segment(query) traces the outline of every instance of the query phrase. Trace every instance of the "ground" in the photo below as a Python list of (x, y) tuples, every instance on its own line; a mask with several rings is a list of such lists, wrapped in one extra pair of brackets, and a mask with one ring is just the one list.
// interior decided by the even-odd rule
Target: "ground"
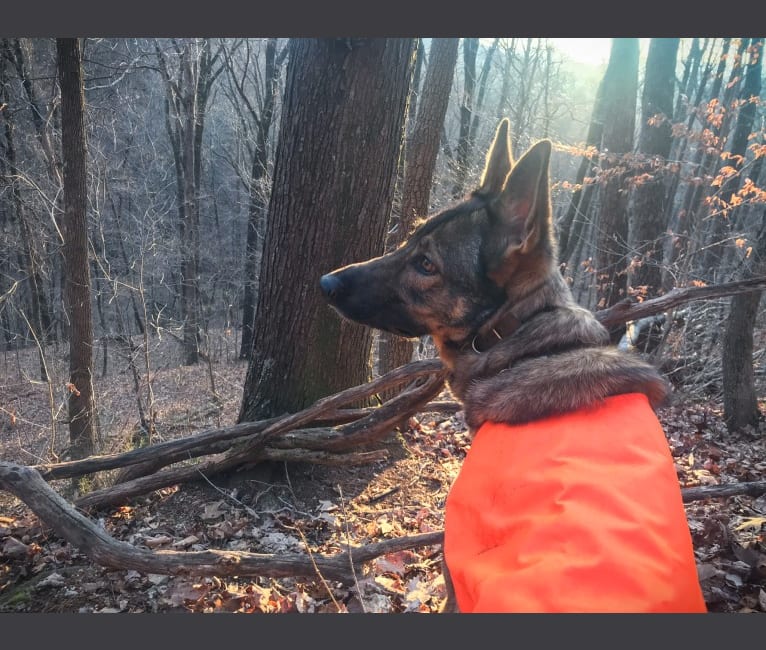
[[(371, 465), (335, 467), (299, 464), (276, 467), (273, 481), (264, 483), (261, 471), (249, 470), (156, 491), (118, 507), (103, 509), (90, 515), (115, 538), (149, 549), (197, 550), (215, 548), (273, 553), (338, 553), (345, 544), (357, 545), (442, 529), (445, 497), (470, 444), (460, 414), (449, 416), (422, 412), (381, 445), (389, 452), (389, 460)], [(418, 612), (436, 612), (445, 597), (439, 545), (382, 555), (347, 584), (323, 579), (205, 578), (143, 574), (133, 570), (105, 570), (54, 535), (25, 505), (0, 491), (0, 612)], [(691, 502), (686, 508), (703, 590), (710, 612), (765, 612), (766, 602), (766, 497), (739, 496)], [(152, 341), (150, 364), (159, 438), (168, 439), (236, 422), (246, 365), (236, 359), (236, 343), (223, 334), (216, 340), (215, 361), (185, 368), (178, 362), (177, 344), (173, 340)], [(64, 350), (47, 353), (52, 388), (38, 379), (39, 365), (34, 350), (6, 352), (0, 364), (0, 460), (29, 464), (49, 462), (66, 447)], [(766, 479), (766, 427), (731, 435), (725, 430), (716, 398), (692, 402), (678, 392), (670, 406), (659, 411), (683, 487)], [(123, 354), (109, 349), (106, 375), (102, 376), (104, 350), (98, 349), (96, 387), (104, 452), (128, 449), (139, 419), (133, 377)], [(65, 496), (72, 486), (60, 480), (52, 485)], [(138, 364), (142, 382), (147, 367)], [(145, 404), (146, 385), (139, 387)]]

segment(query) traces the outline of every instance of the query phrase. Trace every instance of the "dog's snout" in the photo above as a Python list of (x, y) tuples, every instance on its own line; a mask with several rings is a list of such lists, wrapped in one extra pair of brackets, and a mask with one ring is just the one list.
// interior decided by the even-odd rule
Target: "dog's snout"
[(330, 273), (322, 276), (320, 280), (320, 286), (325, 296), (330, 302), (337, 298), (342, 286), (341, 280), (334, 274)]

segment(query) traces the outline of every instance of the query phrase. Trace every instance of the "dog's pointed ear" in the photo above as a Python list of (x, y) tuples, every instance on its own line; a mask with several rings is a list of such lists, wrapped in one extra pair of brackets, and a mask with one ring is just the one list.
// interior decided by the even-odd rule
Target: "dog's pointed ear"
[(510, 135), (510, 124), (508, 118), (504, 118), (499, 124), (492, 144), (487, 153), (485, 166), (477, 193), (488, 195), (495, 195), (500, 193), (513, 165)]
[(549, 140), (543, 140), (531, 147), (514, 166), (506, 181), (499, 196), (493, 201), (492, 238), (489, 253), (489, 265), (498, 280), (504, 273), (502, 269), (511, 271), (508, 262), (514, 257), (535, 250), (542, 241), (547, 251), (553, 252), (555, 244), (552, 238), (553, 234), (551, 216), (549, 177), (549, 167), (552, 145)]

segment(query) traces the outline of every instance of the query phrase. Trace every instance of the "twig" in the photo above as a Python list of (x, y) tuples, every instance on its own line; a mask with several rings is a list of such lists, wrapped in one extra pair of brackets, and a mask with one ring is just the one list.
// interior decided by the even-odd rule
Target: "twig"
[(695, 487), (686, 488), (682, 489), (682, 498), (684, 503), (711, 498), (716, 498), (743, 495), (754, 497), (758, 497), (766, 493), (766, 481), (757, 481), (755, 482), (744, 482), (731, 484)]
[[(341, 485), (339, 483), (337, 486), (341, 502), (341, 507), (344, 517), (344, 530), (348, 547), (351, 548), (350, 544), (351, 536), (349, 529), (348, 519), (348, 515), (343, 494)], [(349, 564), (356, 589), (363, 612), (363, 613), (367, 613), (363, 595), (356, 573), (354, 566), (353, 558), (349, 552)]]

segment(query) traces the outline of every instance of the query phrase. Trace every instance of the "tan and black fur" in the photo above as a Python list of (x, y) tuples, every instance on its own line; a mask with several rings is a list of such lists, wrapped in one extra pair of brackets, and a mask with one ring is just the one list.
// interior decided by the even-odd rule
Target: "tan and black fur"
[(551, 213), (549, 178), (550, 141), (540, 141), (529, 149), (515, 165), (512, 159), (507, 120), (502, 120), (489, 151), (480, 187), (461, 203), (423, 221), (401, 247), (380, 257), (339, 269), (321, 277), (321, 286), (328, 301), (343, 317), (406, 337), (431, 335), (443, 361), (451, 372), (449, 383), (454, 395), (463, 402), (468, 427), (474, 432), (486, 421), (519, 423), (585, 407), (613, 394), (645, 392), (654, 408), (665, 401), (669, 387), (654, 367), (635, 355), (611, 348), (607, 331), (589, 311), (578, 306), (558, 268), (556, 242)]

